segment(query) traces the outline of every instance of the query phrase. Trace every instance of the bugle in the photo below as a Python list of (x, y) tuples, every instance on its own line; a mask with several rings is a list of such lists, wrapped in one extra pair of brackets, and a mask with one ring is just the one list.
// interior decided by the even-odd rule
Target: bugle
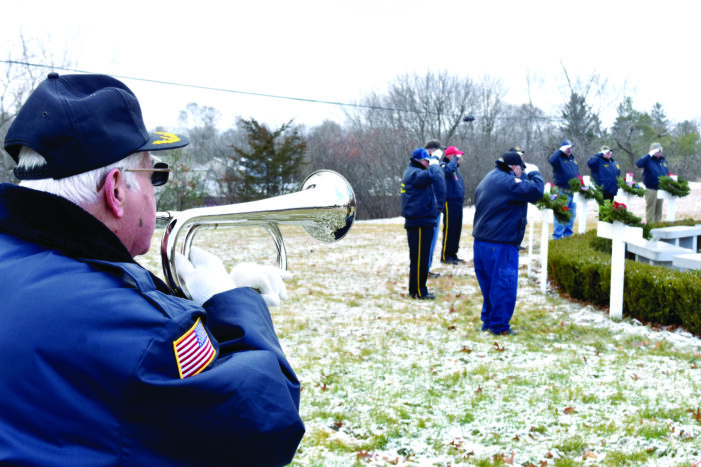
[(331, 170), (320, 170), (313, 173), (306, 178), (300, 191), (293, 193), (251, 202), (190, 209), (178, 212), (158, 212), (157, 219), (168, 221), (161, 242), (161, 260), (166, 281), (176, 295), (191, 298), (185, 286), (180, 280), (175, 269), (175, 253), (180, 252), (187, 258), (196, 233), (201, 230), (222, 227), (261, 227), (271, 235), (277, 249), (277, 266), (284, 270), (287, 268), (287, 258), (283, 239), (278, 225), (300, 225), (313, 238), (320, 242), (329, 243), (343, 239), (353, 224), (356, 212), (356, 202), (353, 189), (343, 176)]

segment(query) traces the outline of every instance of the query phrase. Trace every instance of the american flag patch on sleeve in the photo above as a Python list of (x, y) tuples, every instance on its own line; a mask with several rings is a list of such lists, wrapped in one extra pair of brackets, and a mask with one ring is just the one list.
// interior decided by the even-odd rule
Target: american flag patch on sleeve
[(199, 317), (195, 324), (184, 334), (180, 338), (173, 342), (175, 357), (181, 379), (183, 379), (197, 374), (204, 370), (214, 359), (216, 352), (202, 323)]

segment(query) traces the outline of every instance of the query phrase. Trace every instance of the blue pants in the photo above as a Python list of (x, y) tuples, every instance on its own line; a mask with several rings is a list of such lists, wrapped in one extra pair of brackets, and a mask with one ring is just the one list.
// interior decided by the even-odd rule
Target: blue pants
[(430, 271), (432, 265), (432, 261), (436, 244), (436, 241), (438, 237), (439, 225), (440, 225), (442, 213), (439, 213), (436, 219), (436, 225), (434, 229), (433, 238), (431, 243), (429, 259), (428, 260), (428, 270)]
[(445, 214), (443, 226), (443, 240), (441, 256), (441, 260), (444, 261), (452, 259), (457, 261), (458, 257), (457, 254), (459, 247), (463, 218), (463, 208), (462, 203), (446, 202), (445, 207)]
[(576, 216), (576, 203), (574, 203), (572, 194), (568, 194), (568, 202), (567, 206), (572, 214), (571, 220), (566, 224), (561, 224), (554, 217), (553, 226), (553, 239), (558, 239), (571, 236), (573, 233), (573, 227)]
[(483, 305), (481, 315), (483, 324), (482, 330), (490, 330), (496, 334), (510, 330), (509, 322), (513, 314), (516, 302), (518, 278), (518, 266), (519, 258), (517, 245), (486, 242), (475, 239), (473, 248), (474, 254), (474, 267), (483, 297)]
[(424, 296), (428, 293), (426, 283), (428, 272), (428, 260), (434, 227), (419, 227), (407, 228), (407, 233), (410, 255), (410, 267), (408, 291), (410, 296), (417, 295), (420, 297)]

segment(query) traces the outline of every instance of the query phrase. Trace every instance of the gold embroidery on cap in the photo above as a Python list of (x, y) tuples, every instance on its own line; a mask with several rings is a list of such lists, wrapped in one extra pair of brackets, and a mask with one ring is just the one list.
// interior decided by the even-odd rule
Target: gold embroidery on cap
[(179, 142), (180, 138), (176, 135), (172, 133), (162, 132), (156, 132), (154, 133), (160, 137), (160, 139), (153, 141), (153, 145), (164, 144), (169, 144)]

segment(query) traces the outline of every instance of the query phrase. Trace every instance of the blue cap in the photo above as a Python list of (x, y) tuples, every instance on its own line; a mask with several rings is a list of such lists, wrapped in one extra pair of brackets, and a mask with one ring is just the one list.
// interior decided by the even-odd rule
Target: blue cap
[(431, 157), (430, 156), (426, 150), (426, 149), (422, 148), (418, 148), (413, 151), (412, 155), (412, 159), (419, 161), (428, 159)]
[(561, 147), (568, 146), (572, 147), (573, 146), (574, 146), (570, 139), (563, 139), (560, 144)]
[(115, 163), (136, 152), (165, 150), (183, 147), (190, 143), (187, 137), (161, 132), (151, 134), (146, 130), (137, 98), (129, 88), (118, 80), (109, 76), (92, 74), (60, 76), (56, 73), (50, 73), (28, 98), (11, 125), (4, 140), (4, 148), (17, 163), (21, 146), (27, 146), (42, 155), (47, 161), (46, 165), (31, 169), (15, 169), (15, 175), (20, 179), (62, 178), (82, 173)]

